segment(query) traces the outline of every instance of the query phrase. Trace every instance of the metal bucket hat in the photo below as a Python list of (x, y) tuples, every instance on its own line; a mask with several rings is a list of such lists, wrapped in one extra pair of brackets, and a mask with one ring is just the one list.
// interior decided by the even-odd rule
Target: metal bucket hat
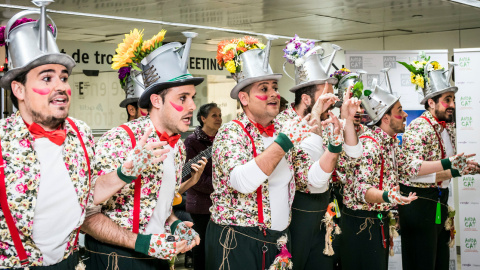
[[(5, 37), (7, 49), (9, 70), (6, 73), (0, 80), (0, 87), (7, 89), (11, 89), (11, 82), (20, 75), (38, 66), (49, 64), (59, 64), (65, 66), (70, 74), (76, 63), (69, 55), (61, 53), (60, 52), (56, 43), (57, 29), (53, 21), (46, 13), (46, 6), (52, 2), (51, 0), (37, 0), (32, 2), (40, 8), (40, 10), (28, 10), (20, 12), (15, 15), (9, 20), (5, 29)], [(13, 28), (12, 27), (16, 21), (28, 15), (33, 15), (38, 13), (40, 16), (38, 20), (24, 23)], [(46, 19), (48, 18), (51, 22), (53, 31), (47, 27)]]
[(339, 98), (342, 103), (343, 101), (343, 96), (344, 94), (350, 86), (354, 86), (357, 82), (362, 81), (362, 76), (367, 73), (366, 71), (362, 70), (357, 70), (357, 72), (355, 73), (350, 73), (341, 78), (336, 87), (338, 92), (337, 91), (338, 98)]
[(188, 62), (192, 39), (199, 34), (192, 32), (181, 32), (188, 39), (184, 45), (178, 42), (169, 43), (158, 48), (142, 59), (141, 64), (143, 79), (145, 90), (141, 95), (139, 99), (139, 107), (144, 108), (148, 108), (150, 101), (150, 96), (162, 90), (177, 86), (188, 85), (193, 85), (195, 86), (203, 82), (204, 78), (200, 77), (194, 77), (187, 71)]
[[(219, 43), (219, 47), (217, 53), (217, 59), (221, 65), (226, 66), (229, 71), (228, 64), (232, 64), (234, 69), (230, 71), (234, 79), (237, 83), (230, 93), (230, 97), (233, 99), (238, 99), (238, 93), (247, 86), (256, 82), (268, 80), (280, 80), (283, 74), (273, 73), (273, 72), (269, 64), (269, 57), (272, 40), (277, 39), (274, 36), (266, 35), (268, 41), (266, 46), (262, 49), (258, 48), (255, 46), (247, 48), (247, 45), (240, 51), (238, 47), (243, 41), (243, 44), (257, 45), (260, 44), (257, 39), (247, 36), (238, 40), (226, 40)], [(223, 45), (230, 46), (231, 58), (226, 64), (223, 58), (224, 49)]]
[(373, 80), (372, 85), (374, 89), (373, 91), (365, 90), (363, 95), (361, 97), (363, 107), (366, 113), (368, 114), (372, 121), (367, 125), (372, 125), (376, 123), (381, 120), (384, 115), (400, 98), (393, 95), (393, 93), (390, 82), (389, 78), (388, 73), (389, 68), (381, 69), (385, 74), (387, 85), (389, 92), (386, 91), (378, 85), (376, 79)]
[(129, 104), (134, 103), (138, 103), (138, 100), (145, 90), (145, 88), (143, 84), (143, 77), (141, 73), (141, 72), (135, 70), (131, 70), (130, 74), (127, 79), (125, 85), (123, 89), (125, 91), (126, 97), (119, 105), (120, 107), (125, 108)]
[(452, 92), (456, 93), (458, 91), (458, 87), (454, 86), (451, 86), (450, 81), (454, 67), (458, 64), (452, 62), (448, 62), (449, 66), (449, 69), (445, 71), (444, 69), (432, 70), (428, 71), (428, 66), (432, 63), (429, 61), (425, 66), (425, 73), (424, 77), (429, 79), (425, 81), (425, 86), (422, 90), (424, 96), (420, 103), (420, 104), (424, 105), (427, 101), (429, 99), (447, 92)]
[[(283, 69), (286, 75), (295, 81), (295, 86), (288, 91), (293, 92), (304, 87), (313, 85), (322, 84), (326, 82), (334, 85), (338, 82), (337, 78), (329, 77), (328, 73), (335, 57), (336, 53), (343, 49), (339, 46), (332, 43), (333, 52), (329, 55), (323, 56), (324, 51), (321, 46), (317, 46), (310, 50), (303, 56), (295, 61), (295, 78), (289, 75), (285, 68), (286, 61), (283, 66)], [(323, 60), (328, 58), (329, 57), (328, 61), (323, 65)], [(321, 49), (322, 53), (316, 53)]]

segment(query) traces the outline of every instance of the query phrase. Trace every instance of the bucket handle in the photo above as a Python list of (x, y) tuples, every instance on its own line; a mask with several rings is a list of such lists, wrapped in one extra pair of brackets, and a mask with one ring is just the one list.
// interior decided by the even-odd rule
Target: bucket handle
[[(140, 85), (144, 90), (145, 88), (144, 84), (137, 80), (134, 72), (132, 77), (131, 75), (132, 81), (133, 81), (137, 84)], [(142, 73), (139, 73), (136, 75), (140, 74)]]
[(290, 78), (295, 81), (295, 79), (291, 76), (289, 74), (286, 70), (285, 64), (286, 66), (287, 61), (285, 61), (283, 65), (283, 70), (286, 75)]
[[(24, 10), (26, 11), (22, 11), (16, 14), (9, 20), (5, 29), (6, 42), (9, 43), (8, 34), (9, 36), (10, 30), (10, 29), (15, 22), (19, 19), (27, 15), (31, 15), (36, 14), (40, 15), (40, 11), (32, 10)], [(49, 15), (46, 15), (47, 18), (50, 19), (52, 25), (54, 29), (53, 37), (56, 39), (58, 31), (54, 22)], [(38, 23), (41, 18), (40, 17), (38, 21), (37, 19), (36, 25), (38, 25)]]

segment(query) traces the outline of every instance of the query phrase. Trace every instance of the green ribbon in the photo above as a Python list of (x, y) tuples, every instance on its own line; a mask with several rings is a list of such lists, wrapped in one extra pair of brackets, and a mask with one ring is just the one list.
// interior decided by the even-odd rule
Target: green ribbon
[(194, 77), (190, 74), (183, 74), (185, 75), (181, 75), (172, 79), (168, 80), (169, 82), (174, 81), (176, 81), (186, 79), (192, 78)]

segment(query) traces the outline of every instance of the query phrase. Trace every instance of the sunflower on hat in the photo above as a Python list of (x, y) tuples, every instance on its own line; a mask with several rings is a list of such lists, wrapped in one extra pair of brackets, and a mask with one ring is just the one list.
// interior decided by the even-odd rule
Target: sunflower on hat
[(113, 57), (112, 69), (118, 70), (121, 86), (124, 87), (126, 83), (131, 70), (133, 69), (141, 71), (138, 65), (144, 57), (162, 45), (165, 36), (166, 30), (162, 29), (159, 33), (155, 35), (150, 39), (146, 41), (143, 40), (143, 28), (141, 31), (135, 28), (133, 31), (132, 29), (128, 35), (126, 33), (122, 43), (118, 44), (115, 55)]
[(230, 73), (236, 73), (241, 71), (240, 63), (238, 57), (240, 55), (248, 50), (255, 49), (264, 49), (265, 45), (255, 38), (250, 36), (246, 36), (240, 39), (224, 40), (219, 43), (217, 49), (217, 54), (216, 58), (219, 65), (226, 68)]

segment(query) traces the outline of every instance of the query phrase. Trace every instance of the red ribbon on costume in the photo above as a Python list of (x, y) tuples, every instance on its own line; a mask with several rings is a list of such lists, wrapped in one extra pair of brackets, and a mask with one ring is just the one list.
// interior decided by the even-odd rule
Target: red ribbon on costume
[(275, 128), (273, 124), (270, 125), (266, 127), (264, 127), (260, 124), (258, 123), (253, 123), (255, 127), (259, 130), (260, 134), (266, 133), (268, 135), (266, 136), (272, 137), (275, 131)]
[(169, 136), (166, 132), (164, 132), (161, 134), (160, 135), (158, 131), (157, 132), (158, 137), (159, 135), (160, 141), (167, 141), (169, 145), (170, 145), (173, 149), (176, 143), (177, 143), (181, 136), (180, 134), (176, 135)]
[(52, 131), (48, 131), (44, 130), (41, 126), (34, 122), (30, 125), (25, 122), (26, 125), (32, 136), (36, 139), (40, 138), (45, 137), (51, 141), (52, 142), (58, 145), (62, 145), (66, 138), (66, 130), (63, 129), (62, 130), (60, 126), (57, 130)]

